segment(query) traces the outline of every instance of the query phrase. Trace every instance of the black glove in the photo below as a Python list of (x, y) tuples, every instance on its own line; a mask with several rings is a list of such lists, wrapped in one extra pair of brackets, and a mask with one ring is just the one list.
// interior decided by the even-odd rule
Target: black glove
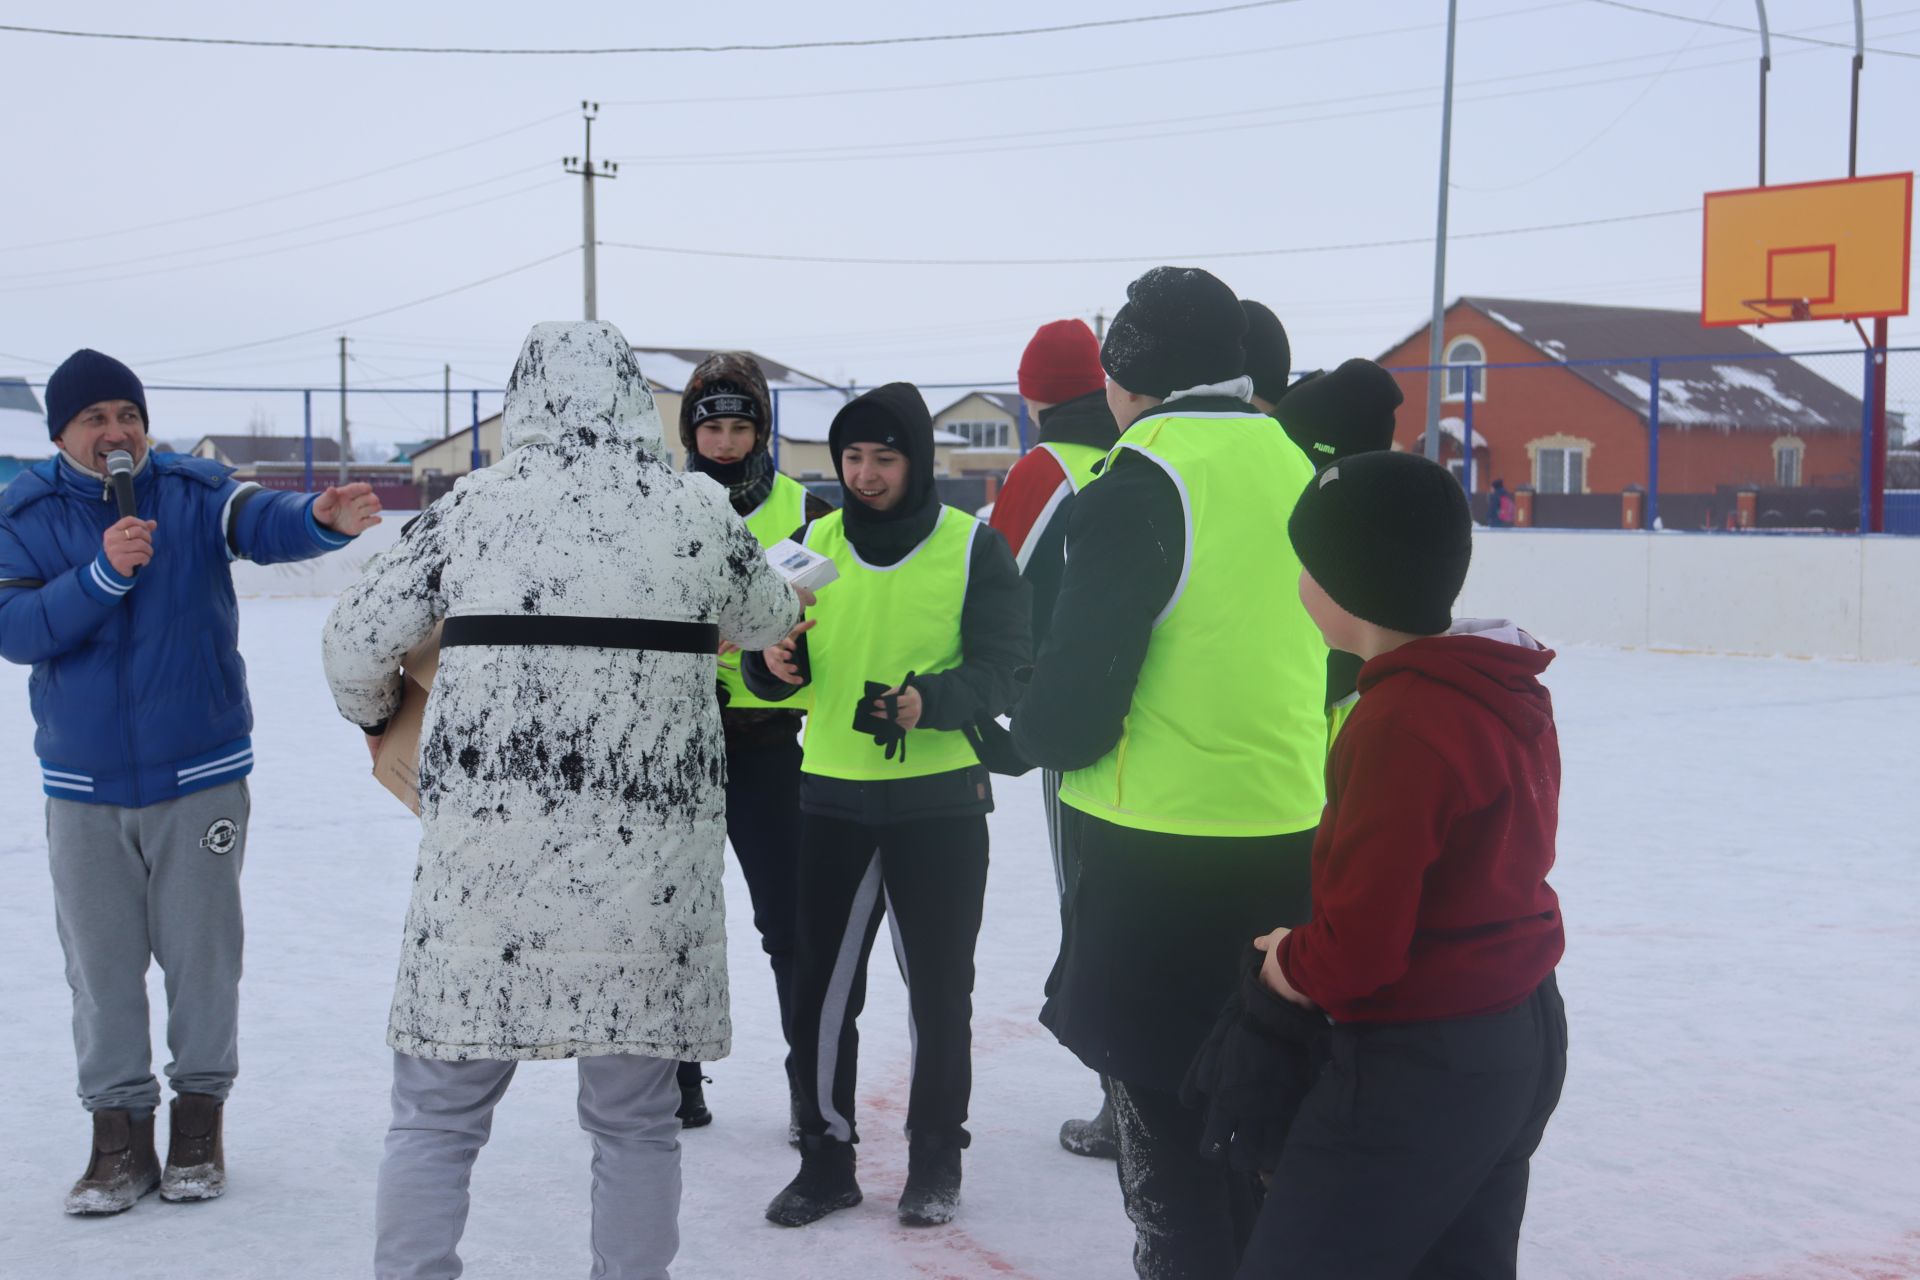
[[(869, 680), (865, 682), (865, 691), (857, 706), (852, 726), (855, 732), (872, 736), (876, 744), (884, 747), (886, 760), (898, 759), (905, 764), (908, 732), (897, 723), (900, 694), (888, 692), (893, 686)], [(914, 672), (909, 672), (897, 687), (904, 690), (913, 678)], [(872, 704), (877, 701), (885, 705), (877, 711)]]
[(1200, 1151), (1203, 1159), (1243, 1172), (1266, 1172), (1276, 1168), (1290, 1125), (1312, 1081), (1311, 1040), (1326, 1033), (1325, 1019), (1315, 1012), (1298, 1008), (1265, 988), (1257, 975), (1264, 956), (1255, 949), (1250, 967), (1243, 964), (1241, 986), (1225, 1003), (1213, 1029), (1191, 1065), (1181, 1089), (1182, 1104), (1205, 1114)]
[(1037, 766), (1024, 758), (1015, 746), (1010, 731), (993, 718), (984, 717), (962, 729), (979, 760), (990, 772), (1012, 777), (1023, 776)]

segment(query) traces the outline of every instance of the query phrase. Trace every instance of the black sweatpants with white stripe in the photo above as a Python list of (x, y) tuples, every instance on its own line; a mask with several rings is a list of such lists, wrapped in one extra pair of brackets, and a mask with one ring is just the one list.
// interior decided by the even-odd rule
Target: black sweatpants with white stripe
[(801, 1133), (856, 1142), (857, 1019), (864, 1005), (868, 958), (884, 915), (890, 926), (896, 960), (909, 989), (913, 1054), (906, 1124), (910, 1132), (957, 1134), (967, 1119), (971, 1087), (971, 998), (974, 980), (974, 949), (981, 921), (988, 862), (988, 831), (985, 816), (946, 817), (877, 825), (806, 814), (799, 867), (798, 918), (793, 981), (793, 1051)]

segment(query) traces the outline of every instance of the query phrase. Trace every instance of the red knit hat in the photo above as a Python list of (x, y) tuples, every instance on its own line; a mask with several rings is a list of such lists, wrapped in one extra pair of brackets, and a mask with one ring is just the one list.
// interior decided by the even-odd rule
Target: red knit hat
[(1100, 345), (1089, 326), (1080, 319), (1052, 321), (1040, 327), (1024, 350), (1018, 369), (1018, 388), (1023, 397), (1045, 404), (1057, 404), (1103, 389), (1106, 378), (1100, 359)]

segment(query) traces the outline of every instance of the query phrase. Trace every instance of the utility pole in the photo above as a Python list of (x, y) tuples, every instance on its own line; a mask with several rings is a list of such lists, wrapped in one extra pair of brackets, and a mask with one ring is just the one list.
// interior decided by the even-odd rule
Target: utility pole
[(610, 179), (617, 176), (617, 163), (602, 160), (597, 168), (591, 153), (591, 128), (600, 106), (597, 102), (581, 101), (585, 128), (585, 143), (582, 157), (566, 157), (563, 164), (567, 173), (583, 177), (583, 254), (584, 276), (584, 318), (589, 321), (597, 320), (597, 287), (594, 183), (596, 179)]
[(348, 482), (351, 450), (348, 414), (348, 367), (347, 337), (343, 334), (339, 339), (339, 371), (340, 375), (339, 394), (339, 440), (340, 456), (338, 472), (339, 483), (343, 485)]
[[(1430, 332), (1425, 455), (1436, 462), (1441, 458), (1440, 413), (1446, 371), (1441, 367), (1444, 357), (1445, 272), (1450, 174), (1450, 149), (1457, 0), (1449, 0), (1446, 43), (1434, 280)], [(1470, 449), (1471, 441), (1463, 441), (1463, 449)]]
[(443, 438), (451, 436), (451, 369), (449, 363), (443, 365), (443, 407), (444, 411), (443, 432)]
[(1102, 310), (1096, 310), (1094, 329), (1097, 341), (1104, 342), (1104, 338), (1106, 318)]

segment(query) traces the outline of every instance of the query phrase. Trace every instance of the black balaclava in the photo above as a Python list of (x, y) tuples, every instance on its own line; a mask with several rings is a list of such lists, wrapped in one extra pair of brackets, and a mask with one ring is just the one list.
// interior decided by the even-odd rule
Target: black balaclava
[[(939, 518), (941, 505), (934, 480), (935, 461), (931, 415), (919, 390), (911, 384), (897, 381), (874, 389), (847, 403), (834, 418), (829, 431), (829, 446), (843, 490), (843, 522), (850, 542), (866, 561), (882, 565), (894, 563), (926, 538)], [(845, 448), (854, 443), (879, 443), (902, 454), (909, 462), (908, 491), (892, 509), (884, 512), (873, 510), (846, 485), (841, 459)]]

